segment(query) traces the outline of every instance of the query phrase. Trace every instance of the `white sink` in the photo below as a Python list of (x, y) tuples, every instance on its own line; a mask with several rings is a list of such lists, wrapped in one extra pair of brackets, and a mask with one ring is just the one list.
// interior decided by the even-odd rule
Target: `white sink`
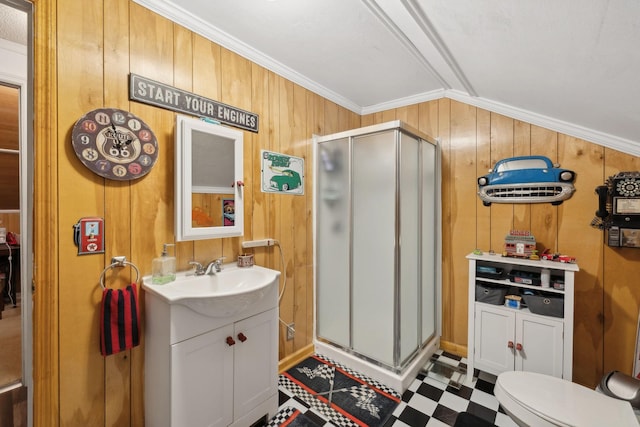
[(270, 285), (278, 286), (280, 272), (259, 266), (240, 268), (235, 263), (223, 264), (222, 271), (209, 275), (196, 276), (191, 272), (178, 273), (175, 281), (162, 285), (152, 285), (150, 276), (143, 278), (143, 287), (146, 291), (157, 295), (170, 304), (181, 304), (200, 314), (211, 317), (227, 317), (240, 312), (263, 298), (270, 289)]

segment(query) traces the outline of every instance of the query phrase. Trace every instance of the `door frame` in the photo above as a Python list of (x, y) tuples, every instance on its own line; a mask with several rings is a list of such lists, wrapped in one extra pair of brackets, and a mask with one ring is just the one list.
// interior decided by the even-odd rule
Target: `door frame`
[(30, 37), (28, 45), (32, 47), (30, 67), (33, 73), (33, 161), (33, 270), (33, 370), (33, 426), (38, 427), (56, 427), (60, 426), (59, 413), (59, 290), (58, 268), (59, 248), (57, 231), (59, 219), (57, 208), (58, 193), (57, 184), (58, 179), (57, 152), (58, 131), (57, 120), (57, 56), (56, 52), (57, 0), (28, 0), (32, 8)]

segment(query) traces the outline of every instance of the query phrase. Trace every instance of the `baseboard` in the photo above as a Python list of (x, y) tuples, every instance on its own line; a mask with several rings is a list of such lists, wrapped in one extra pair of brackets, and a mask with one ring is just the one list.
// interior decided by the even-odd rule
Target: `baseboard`
[(289, 369), (313, 354), (315, 350), (313, 342), (305, 347), (286, 357), (279, 361), (279, 372), (281, 373)]
[(454, 354), (461, 357), (467, 357), (468, 352), (467, 350), (467, 346), (465, 346), (445, 341), (441, 337), (440, 344), (440, 348), (444, 351)]

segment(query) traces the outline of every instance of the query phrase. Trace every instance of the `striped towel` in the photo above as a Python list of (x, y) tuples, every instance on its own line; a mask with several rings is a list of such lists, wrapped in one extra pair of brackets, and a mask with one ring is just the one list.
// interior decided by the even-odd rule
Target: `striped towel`
[(100, 321), (100, 338), (101, 354), (104, 356), (120, 352), (139, 345), (139, 331), (138, 300), (136, 284), (133, 283), (124, 289), (104, 289), (102, 297)]

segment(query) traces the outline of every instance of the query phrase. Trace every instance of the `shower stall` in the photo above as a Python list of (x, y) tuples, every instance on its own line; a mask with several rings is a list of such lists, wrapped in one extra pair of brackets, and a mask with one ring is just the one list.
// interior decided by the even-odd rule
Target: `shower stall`
[(316, 351), (403, 392), (439, 345), (440, 209), (439, 146), (435, 140), (399, 121), (394, 121), (350, 131), (314, 138), (315, 162), (314, 220), (315, 226), (315, 299), (316, 303), (315, 344)]

